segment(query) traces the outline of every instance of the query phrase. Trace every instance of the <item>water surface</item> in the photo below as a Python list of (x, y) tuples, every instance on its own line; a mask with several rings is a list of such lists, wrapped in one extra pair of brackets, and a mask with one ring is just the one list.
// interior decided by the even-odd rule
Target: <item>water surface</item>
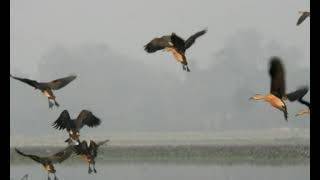
[[(99, 149), (96, 166), (99, 174), (88, 175), (88, 169), (87, 165), (79, 156), (73, 155), (61, 164), (56, 164), (57, 175), (60, 180), (103, 180), (107, 179), (114, 180), (166, 180), (170, 179), (175, 180), (300, 180), (310, 179), (310, 146), (298, 144), (286, 145), (263, 145), (209, 145), (157, 146), (110, 146)], [(47, 175), (42, 166), (27, 158), (20, 156), (11, 148), (10, 155), (10, 175), (12, 180), (20, 180), (23, 175), (29, 174), (29, 180), (47, 180)], [(58, 152), (65, 147), (42, 147), (19, 147), (19, 149), (32, 154), (44, 155), (44, 156)]]
[[(77, 164), (73, 166), (65, 165), (59, 165), (56, 167), (57, 171), (57, 175), (60, 180), (74, 180), (72, 179), (81, 180), (103, 180), (107, 179), (114, 180), (162, 180), (166, 179), (179, 180), (241, 180), (302, 180), (310, 179), (310, 165), (253, 165), (247, 164), (225, 165), (210, 164), (206, 163), (202, 164), (198, 162), (194, 164), (190, 163), (186, 164), (180, 163), (131, 162), (130, 162), (124, 162), (120, 163), (100, 164), (98, 162), (96, 166), (98, 173), (90, 176), (87, 172), (87, 168), (86, 164)], [(11, 166), (10, 172), (12, 180), (19, 180), (25, 174), (29, 173), (29, 180), (47, 180), (47, 174), (39, 164), (31, 164), (29, 165), (17, 165)]]

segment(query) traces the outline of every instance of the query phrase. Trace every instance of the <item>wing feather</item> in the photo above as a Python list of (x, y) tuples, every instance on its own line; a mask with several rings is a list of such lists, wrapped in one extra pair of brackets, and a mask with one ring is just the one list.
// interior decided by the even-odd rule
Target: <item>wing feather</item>
[(85, 125), (87, 125), (89, 127), (93, 127), (97, 126), (101, 124), (101, 120), (97, 117), (91, 112), (87, 110), (82, 110), (78, 116), (75, 123), (76, 123), (76, 127), (79, 129), (80, 129)]
[(170, 36), (164, 36), (160, 38), (155, 38), (147, 44), (144, 47), (145, 51), (149, 53), (153, 53), (159, 50), (161, 50), (167, 47), (171, 47), (170, 41), (171, 42)]
[(270, 61), (270, 65), (269, 74), (271, 78), (271, 88), (270, 93), (276, 96), (281, 99), (285, 96), (285, 73), (283, 65), (280, 58), (276, 57), (272, 57)]
[(52, 163), (61, 163), (65, 160), (69, 158), (73, 153), (75, 149), (74, 149), (73, 145), (71, 145), (67, 147), (63, 150), (53, 155), (48, 157), (49, 161), (50, 159)]
[(28, 157), (35, 161), (39, 163), (43, 163), (43, 162), (45, 158), (42, 158), (38, 156), (29, 154), (26, 154), (20, 151), (19, 149), (15, 148), (15, 151), (19, 154), (23, 156)]
[(309, 90), (307, 86), (304, 86), (297, 89), (297, 90), (288, 94), (287, 93), (287, 97), (289, 100), (289, 101), (293, 102), (291, 101), (295, 101), (305, 96), (305, 95), (308, 91)]
[(73, 75), (70, 76), (54, 80), (48, 83), (46, 83), (47, 86), (54, 90), (56, 90), (60, 89), (64, 87), (74, 80), (75, 80), (77, 76)]
[(185, 42), (185, 49), (187, 49), (192, 46), (195, 42), (195, 40), (199, 37), (203, 35), (207, 32), (207, 29), (205, 29), (203, 30), (198, 32), (189, 37)]
[(14, 79), (18, 80), (31, 86), (35, 88), (39, 87), (39, 83), (37, 81), (24, 78), (17, 77), (10, 74), (10, 78), (11, 77)]
[(308, 16), (309, 18), (310, 13), (311, 12), (303, 12), (301, 16), (299, 18), (296, 24), (298, 27)]
[(310, 109), (310, 102), (309, 102), (305, 100), (301, 97), (299, 100), (300, 103), (306, 106)]
[(73, 123), (67, 110), (64, 110), (60, 115), (58, 119), (53, 123), (52, 122), (52, 126), (56, 129), (61, 130), (68, 128), (66, 129), (70, 129), (71, 127), (71, 123)]
[(98, 142), (97, 141), (97, 146), (100, 146), (110, 141), (111, 140), (106, 140)]

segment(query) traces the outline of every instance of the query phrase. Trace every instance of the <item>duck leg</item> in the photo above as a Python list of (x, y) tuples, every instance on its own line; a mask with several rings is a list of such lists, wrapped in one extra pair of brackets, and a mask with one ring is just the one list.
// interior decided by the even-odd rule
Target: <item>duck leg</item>
[(183, 70), (185, 71), (186, 69), (184, 65), (182, 65)]
[(88, 174), (91, 174), (92, 172), (92, 170), (89, 163), (88, 170)]
[(51, 109), (52, 108), (54, 104), (51, 102), (49, 98), (48, 97), (49, 108)]
[(93, 163), (93, 169), (94, 173), (97, 173), (97, 171), (95, 167), (95, 163)]
[(57, 179), (55, 172), (54, 174), (54, 180), (58, 180), (58, 177)]
[(189, 66), (188, 65), (184, 65), (186, 71), (189, 72), (190, 72)]
[(49, 172), (48, 173), (48, 180), (51, 180)]
[(59, 107), (60, 106), (56, 100), (54, 98), (54, 102), (55, 106)]
[(188, 66), (186, 64), (186, 68), (187, 72), (190, 72), (190, 70)]
[(288, 114), (286, 105), (283, 101), (284, 107), (283, 105), (281, 110), (284, 114), (284, 116), (287, 123), (288, 121)]

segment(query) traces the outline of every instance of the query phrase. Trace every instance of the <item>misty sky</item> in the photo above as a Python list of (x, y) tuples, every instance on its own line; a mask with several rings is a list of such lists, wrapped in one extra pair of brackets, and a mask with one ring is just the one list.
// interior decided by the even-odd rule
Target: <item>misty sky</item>
[[(252, 129), (282, 127), (309, 127), (309, 116), (300, 119), (293, 117), (295, 113), (305, 107), (296, 103), (288, 103), (289, 115), (289, 124), (284, 121), (282, 113), (261, 102), (252, 102), (247, 99), (256, 93), (265, 93), (269, 92), (270, 80), (267, 72), (269, 56), (277, 55), (283, 58), (287, 74), (287, 91), (293, 90), (301, 85), (310, 85), (310, 17), (299, 26), (295, 25), (299, 16), (298, 11), (309, 10), (309, 0), (243, 0), (239, 1), (229, 0), (169, 1), (137, 0), (133, 1), (115, 0), (110, 1), (86, 0), (51, 1), (33, 0), (12, 0), (10, 16), (10, 70), (12, 74), (42, 81), (48, 81), (74, 73), (78, 75), (77, 79), (65, 88), (55, 92), (58, 101), (62, 106), (58, 109), (49, 110), (46, 98), (32, 88), (15, 80), (10, 80), (10, 113), (11, 135), (18, 134), (34, 135), (56, 133), (50, 126), (64, 109), (70, 110), (71, 116), (75, 118), (82, 109), (88, 109), (101, 118), (103, 122), (99, 128), (85, 130), (86, 134), (95, 131), (103, 132), (168, 131), (202, 131), (207, 132), (240, 129)], [(209, 32), (201, 37), (197, 41), (186, 53), (192, 72), (186, 73), (170, 54), (161, 52), (148, 55), (142, 47), (153, 38), (175, 32), (184, 38), (207, 27)], [(309, 92), (305, 98), (309, 99)]]

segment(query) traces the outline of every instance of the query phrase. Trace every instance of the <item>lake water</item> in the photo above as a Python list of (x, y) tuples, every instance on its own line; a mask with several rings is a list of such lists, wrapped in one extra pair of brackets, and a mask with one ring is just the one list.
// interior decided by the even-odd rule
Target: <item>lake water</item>
[[(96, 168), (99, 173), (90, 175), (88, 173), (88, 166), (79, 156), (73, 155), (61, 164), (56, 164), (55, 166), (59, 180), (128, 180), (254, 180), (305, 180), (310, 179), (310, 145), (282, 145), (224, 145), (196, 146), (192, 145), (184, 146), (111, 146), (99, 149), (98, 156), (96, 160)], [(27, 158), (20, 156), (11, 148), (10, 155), (10, 176), (11, 180), (20, 180), (25, 174), (29, 174), (28, 180), (47, 180), (47, 174), (41, 165)], [(41, 155), (51, 154), (59, 151), (62, 147), (19, 147), (25, 152)]]
[[(170, 179), (175, 180), (303, 180), (310, 179), (310, 165), (251, 165), (249, 164), (223, 165), (203, 163), (190, 163), (185, 164), (181, 163), (167, 163), (145, 162), (121, 162), (123, 163), (96, 164), (97, 174), (89, 175), (87, 172), (87, 166), (85, 163), (72, 166), (60, 164), (56, 166), (57, 172), (57, 177), (61, 180), (74, 180), (72, 179), (81, 180), (103, 180), (107, 179), (112, 180), (166, 180)], [(47, 180), (47, 174), (39, 164), (32, 164), (28, 165), (17, 165), (11, 166), (10, 174), (12, 180), (20, 180), (24, 174), (29, 174), (29, 180)]]

